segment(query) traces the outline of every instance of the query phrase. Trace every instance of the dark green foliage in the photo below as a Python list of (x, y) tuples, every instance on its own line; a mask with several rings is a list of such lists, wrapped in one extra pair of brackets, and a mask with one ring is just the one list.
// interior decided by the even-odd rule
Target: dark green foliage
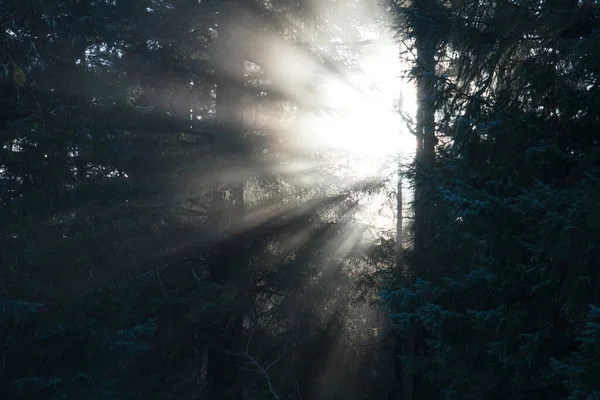
[(571, 393), (570, 399), (597, 399), (600, 395), (600, 389), (597, 378), (600, 366), (598, 362), (598, 354), (600, 354), (600, 310), (591, 304), (589, 313), (580, 337), (576, 338), (579, 344), (576, 350), (564, 361), (553, 359), (553, 366), (557, 372), (557, 376), (567, 378), (564, 382), (569, 389)]
[(417, 390), (419, 398), (502, 399), (588, 399), (595, 398), (597, 366), (592, 360), (600, 355), (594, 330), (595, 306), (590, 314), (590, 304), (600, 304), (598, 265), (599, 246), (600, 164), (597, 133), (600, 128), (599, 54), (600, 10), (595, 2), (564, 3), (451, 2), (448, 6), (400, 9), (401, 21), (411, 27), (421, 15), (437, 27), (439, 35), (436, 95), (440, 144), (435, 162), (426, 166), (436, 186), (430, 223), (435, 224), (434, 248), (425, 264), (418, 254), (406, 254), (416, 278), (399, 279), (383, 294), (392, 320), (400, 332), (411, 332), (427, 341), (426, 353), (408, 357), (406, 363), (422, 373), (424, 384)]

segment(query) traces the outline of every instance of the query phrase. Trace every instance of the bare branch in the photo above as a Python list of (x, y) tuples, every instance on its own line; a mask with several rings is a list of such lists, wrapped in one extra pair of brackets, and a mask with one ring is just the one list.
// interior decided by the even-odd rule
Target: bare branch
[[(238, 356), (242, 357), (254, 367), (248, 370), (260, 373), (263, 376), (271, 394), (275, 400), (281, 400), (273, 385), (269, 371), (274, 366), (284, 358), (289, 350), (297, 345), (298, 329), (296, 329), (296, 334), (294, 339), (287, 342), (283, 349), (279, 349), (277, 357), (271, 362), (266, 365), (259, 363), (259, 357), (252, 356), (250, 352), (250, 346), (254, 336), (254, 332), (252, 332), (243, 349), (238, 343), (239, 351), (237, 352), (232, 352), (228, 350), (221, 350), (229, 355)], [(229, 339), (234, 340), (228, 337)]]

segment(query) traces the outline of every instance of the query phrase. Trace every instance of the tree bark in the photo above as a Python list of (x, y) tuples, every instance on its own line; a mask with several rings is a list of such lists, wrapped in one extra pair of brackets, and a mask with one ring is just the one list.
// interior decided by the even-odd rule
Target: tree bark
[[(415, 28), (416, 39), (415, 43), (417, 54), (417, 124), (416, 128), (417, 140), (415, 175), (415, 226), (414, 230), (415, 240), (414, 246), (417, 257), (426, 256), (427, 250), (431, 245), (432, 237), (432, 224), (431, 224), (433, 184), (429, 176), (435, 160), (435, 106), (434, 91), (436, 79), (435, 74), (435, 60), (436, 42), (435, 35), (426, 21)], [(432, 9), (431, 0), (416, 1), (414, 5), (421, 9), (423, 14)], [(426, 260), (419, 260), (421, 264)]]
[[(426, 278), (431, 275), (432, 263), (430, 259), (433, 244), (434, 232), (432, 219), (434, 203), (434, 189), (431, 173), (434, 167), (436, 138), (435, 133), (435, 86), (436, 82), (435, 71), (436, 63), (435, 58), (437, 43), (434, 23), (426, 17), (435, 11), (436, 0), (414, 0), (413, 5), (423, 17), (415, 25), (415, 45), (417, 57), (416, 73), (417, 83), (417, 113), (416, 122), (417, 144), (415, 160), (414, 239), (414, 255), (413, 272), (418, 276)], [(403, 399), (415, 399), (422, 398), (424, 394), (419, 374), (408, 373), (405, 369), (403, 380)], [(419, 357), (426, 355), (425, 332), (421, 332), (412, 338), (404, 338), (401, 351), (407, 356)]]

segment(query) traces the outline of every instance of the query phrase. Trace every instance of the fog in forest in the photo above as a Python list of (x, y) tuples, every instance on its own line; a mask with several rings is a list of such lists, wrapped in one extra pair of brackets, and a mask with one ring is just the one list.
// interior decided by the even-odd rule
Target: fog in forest
[(592, 400), (600, 398), (600, 184), (600, 5), (599, 1), (521, 0), (82, 0), (76, 1), (0, 0), (0, 399), (179, 399), (236, 400), (431, 399)]

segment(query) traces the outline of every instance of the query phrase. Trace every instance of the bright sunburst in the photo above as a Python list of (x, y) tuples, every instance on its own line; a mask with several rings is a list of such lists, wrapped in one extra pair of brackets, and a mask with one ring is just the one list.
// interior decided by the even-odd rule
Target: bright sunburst
[[(400, 112), (415, 116), (416, 104), (414, 87), (399, 77), (406, 67), (401, 64), (399, 46), (384, 22), (378, 21), (384, 14), (376, 0), (318, 1), (310, 1), (314, 18), (308, 21), (285, 14), (283, 25), (276, 30), (264, 28), (258, 20), (231, 24), (233, 41), (244, 45), (236, 47), (224, 47), (225, 54), (215, 59), (215, 68), (231, 73), (229, 65), (240, 60), (239, 53), (247, 54), (242, 72), (244, 82), (258, 90), (250, 101), (243, 104), (241, 112), (229, 112), (235, 118), (241, 117), (245, 130), (262, 135), (268, 142), (268, 150), (278, 162), (266, 166), (268, 173), (278, 174), (304, 190), (313, 187), (319, 196), (328, 196), (345, 185), (374, 178), (391, 178), (397, 169), (396, 156), (411, 156), (417, 142), (408, 130)], [(379, 225), (393, 224), (389, 216), (379, 217), (385, 198), (371, 198), (370, 213), (377, 217)], [(229, 175), (241, 174), (245, 177), (266, 172), (262, 169), (258, 171), (228, 171)], [(396, 185), (392, 178), (389, 185), (389, 193)], [(215, 174), (224, 175), (223, 170), (214, 169)], [(331, 192), (320, 189), (331, 185)]]
[[(258, 86), (267, 84), (268, 90), (278, 93), (278, 98), (257, 102), (245, 110), (244, 124), (252, 131), (273, 133), (267, 135), (271, 151), (288, 156), (285, 168), (294, 182), (302, 187), (337, 187), (374, 178), (391, 178), (397, 171), (396, 156), (414, 153), (415, 138), (409, 133), (400, 111), (413, 115), (416, 108), (414, 89), (399, 77), (403, 69), (399, 56), (400, 50), (391, 33), (375, 20), (382, 14), (371, 0), (348, 2), (315, 2), (315, 13), (323, 23), (318, 34), (305, 27), (296, 29), (293, 19), (288, 20), (290, 28), (283, 35), (267, 31), (254, 31), (248, 50), (258, 59), (264, 60), (260, 66), (247, 65), (247, 77)], [(394, 206), (387, 203), (388, 215), (382, 216), (386, 197), (365, 199), (370, 221), (388, 227), (393, 225)], [(388, 192), (393, 192), (395, 185), (392, 177)], [(273, 165), (273, 172), (280, 173), (282, 167)], [(312, 155), (316, 153), (327, 154), (317, 160)]]
[(403, 123), (397, 107), (400, 99), (405, 97), (399, 76), (400, 66), (397, 45), (383, 41), (365, 54), (360, 70), (349, 83), (335, 77), (327, 84), (324, 95), (325, 106), (332, 108), (334, 112), (322, 117), (321, 139), (324, 144), (362, 156), (381, 157), (409, 150), (414, 146), (414, 140), (403, 128)]
[[(395, 190), (396, 185), (398, 157), (405, 159), (415, 151), (415, 138), (408, 130), (400, 112), (414, 115), (416, 108), (414, 93), (410, 85), (400, 79), (399, 74), (402, 68), (399, 56), (398, 45), (386, 37), (377, 40), (363, 55), (359, 72), (352, 75), (350, 80), (333, 77), (327, 83), (323, 98), (325, 106), (333, 110), (317, 120), (318, 143), (336, 150), (338, 156), (350, 160), (357, 178), (387, 178), (395, 176), (390, 182), (387, 192)], [(362, 214), (363, 219), (378, 231), (394, 230), (396, 206), (383, 192), (366, 198)]]

